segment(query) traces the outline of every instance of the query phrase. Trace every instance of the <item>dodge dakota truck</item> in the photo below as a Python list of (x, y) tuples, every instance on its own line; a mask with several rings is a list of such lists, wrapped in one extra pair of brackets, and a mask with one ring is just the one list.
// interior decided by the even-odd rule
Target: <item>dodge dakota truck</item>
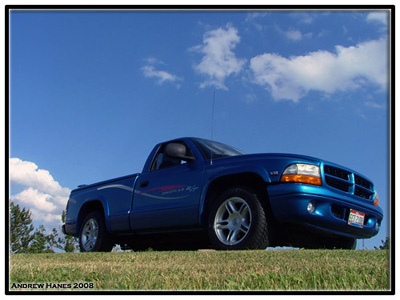
[(264, 249), (269, 246), (287, 246), (307, 248), (355, 249), (357, 239), (370, 238), (378, 233), (383, 217), (382, 209), (378, 205), (379, 199), (373, 183), (364, 176), (350, 169), (322, 160), (302, 155), (284, 154), (246, 154), (236, 148), (214, 141), (198, 138), (180, 138), (155, 145), (146, 161), (142, 172), (89, 185), (82, 185), (71, 192), (66, 209), (66, 220), (62, 228), (65, 234), (79, 237), (80, 252), (109, 251), (118, 243), (122, 249), (144, 250), (150, 247), (156, 250), (171, 249), (196, 249), (204, 247), (229, 250), (248, 249)]

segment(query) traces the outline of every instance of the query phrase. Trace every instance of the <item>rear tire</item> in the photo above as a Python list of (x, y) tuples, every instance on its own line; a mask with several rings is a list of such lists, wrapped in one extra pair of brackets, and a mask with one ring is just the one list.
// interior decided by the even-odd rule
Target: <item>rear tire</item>
[(264, 210), (258, 198), (257, 194), (246, 188), (236, 187), (228, 190), (219, 196), (212, 207), (209, 214), (208, 221), (208, 231), (210, 240), (212, 244), (216, 249), (227, 250), (257, 249), (265, 249), (268, 245), (268, 229), (267, 222)]
[(112, 241), (112, 237), (108, 234), (102, 214), (97, 211), (95, 211), (88, 214), (84, 219), (81, 226), (79, 234), (79, 244), (81, 252), (110, 252), (115, 244)]

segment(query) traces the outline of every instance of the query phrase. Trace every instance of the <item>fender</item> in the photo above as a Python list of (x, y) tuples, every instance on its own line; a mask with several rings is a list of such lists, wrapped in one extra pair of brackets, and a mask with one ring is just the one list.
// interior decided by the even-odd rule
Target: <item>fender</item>
[(211, 174), (213, 175), (209, 177), (209, 183), (220, 177), (227, 175), (232, 175), (242, 173), (254, 173), (259, 175), (266, 183), (270, 183), (271, 181), (267, 170), (261, 165), (250, 165), (246, 163), (242, 164), (228, 167), (226, 166), (218, 171)]
[(95, 197), (88, 198), (83, 201), (81, 206), (79, 209), (78, 217), (77, 222), (77, 235), (79, 235), (79, 231), (82, 224), (80, 223), (82, 222), (81, 218), (82, 208), (86, 206), (88, 204), (92, 202), (100, 202), (102, 206), (104, 215), (105, 217), (104, 219), (107, 230), (107, 231), (111, 233), (111, 228), (109, 218), (109, 208), (108, 203), (104, 197), (99, 194)]
[[(267, 170), (263, 166), (243, 163), (244, 164), (237, 165), (230, 167), (225, 165), (224, 168), (217, 168), (213, 169), (213, 166), (209, 166), (205, 172), (203, 189), (201, 195), (200, 203), (199, 208), (199, 221), (201, 225), (201, 221), (203, 213), (206, 200), (207, 193), (211, 184), (216, 180), (223, 177), (228, 176), (241, 174), (246, 173), (252, 173), (258, 175), (266, 184), (271, 182), (271, 180)], [(211, 175), (207, 178), (207, 173)]]

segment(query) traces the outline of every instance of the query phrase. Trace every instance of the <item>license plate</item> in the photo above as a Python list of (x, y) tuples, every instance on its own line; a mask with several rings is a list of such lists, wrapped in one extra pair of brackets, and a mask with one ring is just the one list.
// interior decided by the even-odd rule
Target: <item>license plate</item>
[(364, 224), (364, 222), (365, 214), (361, 212), (355, 211), (357, 210), (350, 209), (350, 212), (348, 221), (348, 225), (349, 225), (362, 228)]

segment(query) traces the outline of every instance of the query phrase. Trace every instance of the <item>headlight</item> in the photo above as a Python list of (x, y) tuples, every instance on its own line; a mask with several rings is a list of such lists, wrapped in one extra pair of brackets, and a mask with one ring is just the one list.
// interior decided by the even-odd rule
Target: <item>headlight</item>
[(320, 167), (315, 165), (307, 164), (303, 164), (295, 163), (297, 164), (292, 164), (287, 167), (283, 173), (280, 182), (289, 182), (302, 183), (316, 185), (322, 185), (320, 171)]

